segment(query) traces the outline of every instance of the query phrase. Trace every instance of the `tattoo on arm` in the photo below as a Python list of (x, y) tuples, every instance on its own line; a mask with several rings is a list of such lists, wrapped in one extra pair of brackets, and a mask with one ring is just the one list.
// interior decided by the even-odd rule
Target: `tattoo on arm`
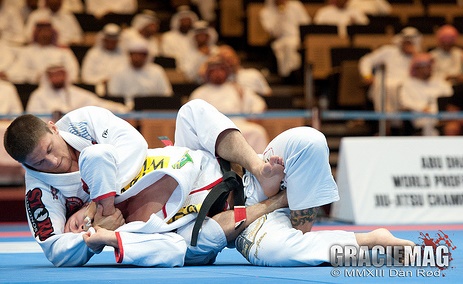
[(307, 223), (312, 223), (315, 219), (317, 215), (320, 208), (321, 207), (313, 207), (315, 208), (311, 208), (300, 210), (294, 210), (296, 211), (291, 210), (291, 223), (293, 227), (296, 227), (301, 226)]

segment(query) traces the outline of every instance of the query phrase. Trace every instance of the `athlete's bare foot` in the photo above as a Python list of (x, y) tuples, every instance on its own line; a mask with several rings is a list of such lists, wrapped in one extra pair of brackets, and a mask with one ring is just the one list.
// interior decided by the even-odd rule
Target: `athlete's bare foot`
[(266, 196), (270, 197), (274, 195), (279, 192), (281, 180), (283, 179), (284, 175), (284, 166), (283, 159), (278, 156), (271, 156), (267, 162), (263, 163), (262, 167), (258, 173), (256, 173), (256, 177), (260, 184)]
[(360, 246), (365, 245), (371, 248), (376, 245), (387, 246), (410, 246), (412, 247), (416, 245), (415, 243), (409, 240), (397, 238), (388, 230), (384, 228), (380, 228), (367, 233), (355, 233), (357, 241)]

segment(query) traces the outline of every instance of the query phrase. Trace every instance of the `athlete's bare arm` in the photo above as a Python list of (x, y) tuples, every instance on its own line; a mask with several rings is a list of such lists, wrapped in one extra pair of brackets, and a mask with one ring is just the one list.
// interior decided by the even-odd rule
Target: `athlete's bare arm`
[[(247, 218), (245, 222), (235, 229), (234, 210), (228, 210), (220, 213), (212, 217), (222, 228), (226, 236), (228, 242), (232, 241), (250, 224), (263, 215), (274, 211), (274, 210), (288, 206), (285, 190), (262, 202), (246, 208)], [(96, 233), (92, 234), (88, 231), (83, 237), (88, 247), (97, 252), (107, 245), (118, 249), (118, 245), (116, 235), (114, 231), (95, 226)]]
[(276, 209), (283, 208), (288, 206), (286, 191), (281, 191), (281, 192), (268, 199), (256, 204), (246, 207), (246, 221), (237, 228), (235, 228), (234, 210), (228, 210), (220, 213), (212, 217), (222, 228), (227, 238), (227, 242), (233, 241), (245, 228), (257, 219), (265, 214), (275, 211)]

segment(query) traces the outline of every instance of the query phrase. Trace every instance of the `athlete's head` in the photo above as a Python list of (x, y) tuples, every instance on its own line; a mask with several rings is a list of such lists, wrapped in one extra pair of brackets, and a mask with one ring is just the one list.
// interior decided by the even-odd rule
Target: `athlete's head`
[(73, 161), (73, 157), (71, 149), (60, 135), (57, 126), (51, 121), (47, 123), (35, 116), (27, 114), (19, 117), (14, 120), (7, 129), (4, 135), (4, 146), (9, 155), (17, 161), (38, 171), (52, 173), (63, 173), (70, 172)]
[(90, 202), (71, 215), (66, 222), (64, 230), (65, 233), (69, 232), (76, 233), (87, 231), (91, 225), (92, 220), (96, 212), (96, 203)]

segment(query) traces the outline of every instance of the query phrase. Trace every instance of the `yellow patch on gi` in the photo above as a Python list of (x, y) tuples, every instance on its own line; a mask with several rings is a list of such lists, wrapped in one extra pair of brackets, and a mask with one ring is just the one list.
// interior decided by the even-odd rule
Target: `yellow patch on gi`
[(169, 224), (191, 213), (199, 213), (201, 206), (201, 204), (193, 204), (191, 205), (185, 206), (180, 209), (167, 223)]
[(145, 160), (145, 161), (140, 171), (134, 179), (126, 186), (121, 190), (121, 192), (125, 192), (126, 191), (131, 187), (141, 178), (148, 173), (158, 169), (167, 168), (169, 164), (170, 160), (170, 157), (166, 156), (148, 156)]

